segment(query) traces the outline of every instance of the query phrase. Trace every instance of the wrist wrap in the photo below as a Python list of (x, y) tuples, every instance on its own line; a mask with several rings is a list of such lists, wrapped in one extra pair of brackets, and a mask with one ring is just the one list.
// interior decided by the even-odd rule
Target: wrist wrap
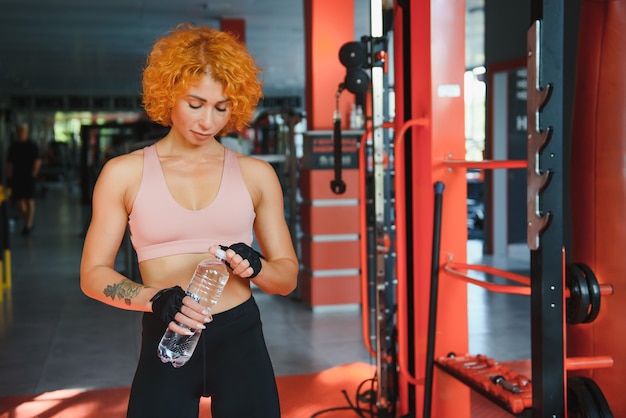
[(150, 300), (152, 303), (152, 311), (166, 324), (174, 320), (174, 316), (179, 312), (183, 304), (182, 300), (186, 295), (185, 291), (179, 286), (172, 287), (163, 289), (156, 293)]
[[(255, 250), (247, 244), (241, 242), (233, 244), (228, 247), (220, 245), (220, 247), (224, 250), (230, 249), (248, 261), (254, 273), (247, 279), (252, 279), (258, 275), (262, 268), (261, 259), (264, 259), (263, 255)], [(226, 263), (229, 267), (228, 263)]]

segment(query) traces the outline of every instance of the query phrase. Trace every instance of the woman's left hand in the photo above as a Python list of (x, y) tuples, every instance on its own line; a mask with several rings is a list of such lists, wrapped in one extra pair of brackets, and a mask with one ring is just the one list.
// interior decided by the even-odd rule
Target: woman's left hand
[(212, 246), (209, 250), (213, 255), (218, 248), (220, 248), (225, 251), (226, 255), (225, 263), (233, 272), (236, 275), (243, 278), (252, 279), (258, 275), (262, 268), (262, 263), (261, 261), (264, 257), (258, 252), (248, 245), (240, 242), (231, 245), (227, 247), (222, 245)]

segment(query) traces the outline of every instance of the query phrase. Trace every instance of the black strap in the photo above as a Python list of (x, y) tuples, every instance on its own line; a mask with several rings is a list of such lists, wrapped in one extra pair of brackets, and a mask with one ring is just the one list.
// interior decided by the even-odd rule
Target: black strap
[[(230, 249), (248, 261), (250, 266), (253, 270), (253, 274), (247, 278), (252, 279), (257, 276), (260, 272), (262, 267), (261, 259), (265, 259), (263, 255), (248, 245), (242, 242), (240, 242), (231, 245), (228, 247), (221, 245), (219, 246), (224, 250)], [(231, 267), (226, 261), (226, 264), (230, 269)]]
[(156, 293), (150, 300), (152, 303), (152, 310), (164, 323), (168, 324), (173, 320), (176, 313), (180, 312), (183, 303), (182, 300), (186, 296), (186, 292), (179, 286), (172, 287), (163, 289)]

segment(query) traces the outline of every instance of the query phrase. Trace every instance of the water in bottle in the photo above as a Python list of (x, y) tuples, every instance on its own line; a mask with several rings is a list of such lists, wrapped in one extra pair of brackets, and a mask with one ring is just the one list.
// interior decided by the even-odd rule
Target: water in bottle
[[(218, 249), (215, 257), (204, 260), (199, 263), (191, 280), (186, 290), (187, 295), (193, 298), (205, 307), (210, 311), (217, 302), (229, 277), (228, 271), (223, 261), (225, 257), (225, 251)], [(168, 328), (165, 332), (158, 346), (158, 356), (164, 363), (171, 362), (172, 366), (177, 368), (182, 366), (191, 358), (200, 336), (201, 330), (193, 330), (193, 335), (184, 335), (175, 333)]]

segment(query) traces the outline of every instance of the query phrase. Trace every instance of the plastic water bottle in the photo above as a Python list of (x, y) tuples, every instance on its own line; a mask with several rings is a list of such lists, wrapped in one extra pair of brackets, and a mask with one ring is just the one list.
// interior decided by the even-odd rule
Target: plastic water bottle
[[(222, 249), (218, 249), (215, 256), (202, 261), (198, 265), (192, 278), (186, 290), (187, 295), (193, 298), (210, 311), (215, 305), (220, 297), (224, 287), (229, 277), (229, 273), (224, 263), (225, 253)], [(176, 368), (183, 366), (191, 357), (195, 349), (200, 336), (201, 330), (193, 330), (193, 335), (184, 335), (173, 332), (168, 328), (165, 332), (158, 346), (158, 356), (164, 363), (171, 362), (172, 366)]]

